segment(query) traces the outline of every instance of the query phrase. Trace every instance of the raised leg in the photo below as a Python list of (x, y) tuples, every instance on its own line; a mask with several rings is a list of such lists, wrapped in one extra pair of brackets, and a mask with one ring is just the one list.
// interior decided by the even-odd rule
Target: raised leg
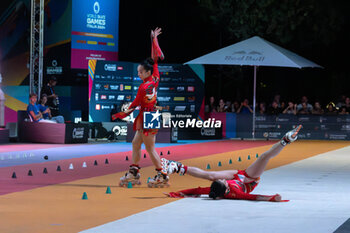
[(261, 175), (264, 171), (270, 159), (278, 155), (284, 147), (286, 145), (296, 140), (297, 139), (297, 135), (299, 131), (302, 127), (301, 124), (294, 129), (286, 133), (287, 134), (283, 137), (281, 141), (275, 144), (267, 151), (262, 154), (254, 163), (249, 166), (246, 170), (247, 175), (251, 177), (252, 178), (257, 178), (261, 176)]

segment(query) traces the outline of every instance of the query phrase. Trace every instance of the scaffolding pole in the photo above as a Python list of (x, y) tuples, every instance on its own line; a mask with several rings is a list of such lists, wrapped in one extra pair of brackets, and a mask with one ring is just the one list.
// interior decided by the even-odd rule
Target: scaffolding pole
[(40, 93), (42, 85), (43, 77), (43, 57), (44, 35), (44, 0), (31, 0), (31, 16), (30, 49), (30, 93), (36, 93), (40, 99)]

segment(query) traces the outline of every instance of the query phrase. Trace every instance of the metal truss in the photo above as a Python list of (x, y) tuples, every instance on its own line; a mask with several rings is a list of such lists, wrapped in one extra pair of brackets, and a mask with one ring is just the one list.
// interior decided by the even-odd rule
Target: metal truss
[(44, 0), (31, 0), (31, 27), (30, 38), (31, 36), (30, 45), (30, 93), (34, 93), (38, 94), (39, 99), (40, 97), (40, 93), (42, 85), (43, 79), (43, 66), (44, 32)]

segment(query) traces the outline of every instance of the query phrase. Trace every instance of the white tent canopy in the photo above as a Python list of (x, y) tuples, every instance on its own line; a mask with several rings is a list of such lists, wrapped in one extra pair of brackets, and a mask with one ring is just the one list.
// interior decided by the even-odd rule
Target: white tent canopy
[(279, 46), (265, 40), (257, 36), (245, 40), (218, 50), (195, 59), (185, 63), (186, 64), (201, 64), (224, 65), (238, 65), (261, 66), (291, 67), (297, 68), (312, 67), (317, 67), (322, 68), (322, 67), (313, 62), (302, 57)]
[(265, 40), (257, 36), (248, 39), (223, 48), (190, 61), (184, 64), (197, 64), (220, 65), (243, 65), (254, 66), (254, 85), (253, 108), (253, 129), (252, 136), (255, 137), (255, 117), (256, 95), (256, 70), (257, 66), (264, 66), (287, 67), (300, 68), (313, 67), (324, 68), (317, 64), (298, 55), (279, 46)]

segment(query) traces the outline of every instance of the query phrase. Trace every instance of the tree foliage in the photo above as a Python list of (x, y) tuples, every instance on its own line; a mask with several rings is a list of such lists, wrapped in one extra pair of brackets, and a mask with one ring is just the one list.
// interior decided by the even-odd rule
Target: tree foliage
[(346, 19), (342, 5), (337, 2), (322, 0), (227, 0), (200, 0), (201, 6), (210, 10), (210, 17), (215, 26), (220, 30), (224, 31), (229, 40), (239, 41), (257, 35), (272, 41), (284, 45), (297, 41), (299, 45), (310, 45), (311, 43), (305, 43), (305, 39), (313, 44), (316, 42), (323, 45), (330, 45), (342, 31)]

